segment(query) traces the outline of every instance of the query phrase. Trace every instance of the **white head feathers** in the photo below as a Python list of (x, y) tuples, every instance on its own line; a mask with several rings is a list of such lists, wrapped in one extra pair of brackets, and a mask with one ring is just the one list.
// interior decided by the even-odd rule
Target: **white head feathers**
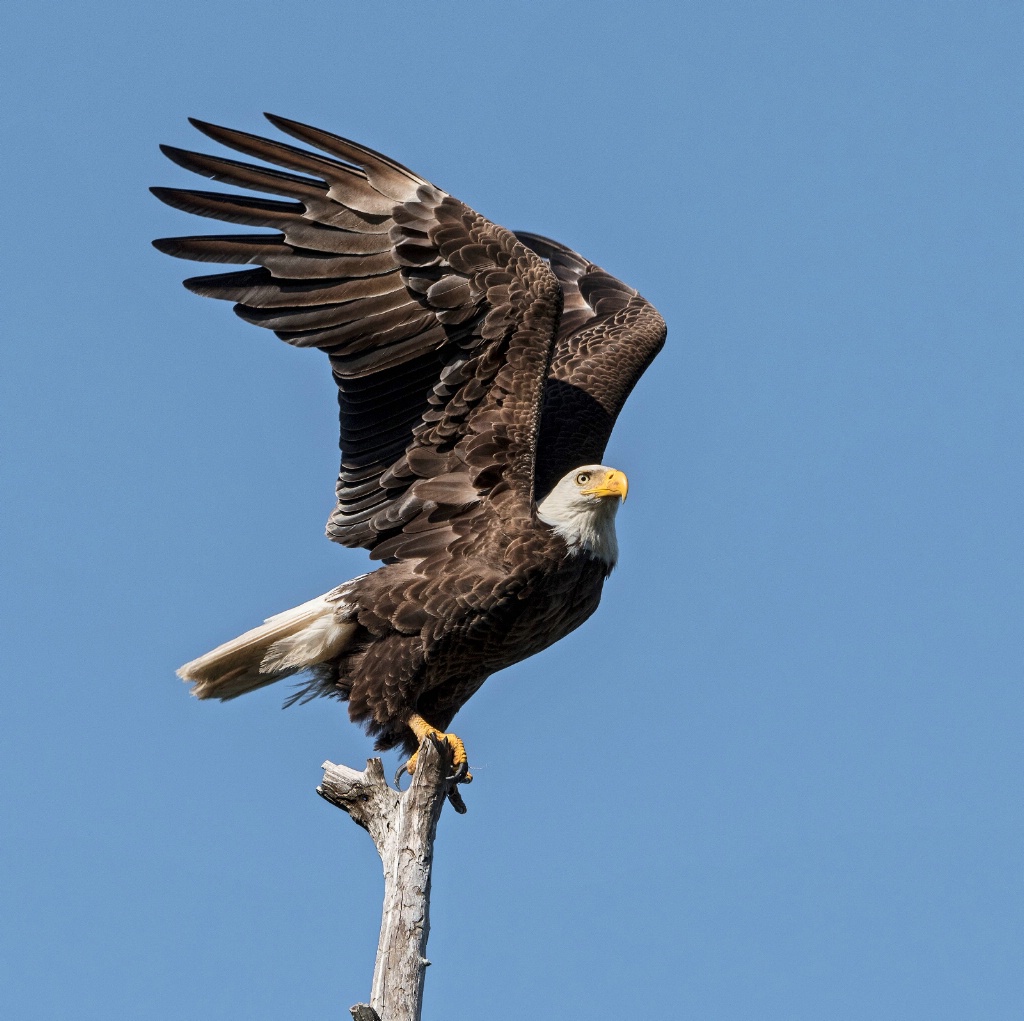
[(601, 465), (585, 465), (577, 468), (562, 478), (539, 504), (537, 510), (539, 519), (552, 527), (573, 552), (581, 551), (603, 561), (610, 571), (616, 563), (618, 552), (614, 521), (619, 506), (626, 496), (628, 484), (623, 472)]

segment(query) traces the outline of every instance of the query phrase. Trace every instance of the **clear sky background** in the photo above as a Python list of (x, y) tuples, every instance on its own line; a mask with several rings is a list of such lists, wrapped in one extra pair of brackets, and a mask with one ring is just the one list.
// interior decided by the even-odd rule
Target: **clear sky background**
[(314, 794), (323, 759), (361, 766), (372, 745), (333, 702), (280, 711), (285, 685), (221, 706), (191, 700), (173, 669), (223, 640), (366, 569), (367, 558), (323, 539), (337, 465), (335, 396), (323, 356), (292, 349), (179, 286), (196, 268), (153, 251), (151, 238), (220, 229), (159, 205), (147, 186), (203, 184), (162, 158), (158, 142), (216, 151), (185, 123), (187, 114), (272, 135), (262, 109), (319, 125), (388, 152), (502, 224), (555, 236), (642, 290), (668, 320), (669, 343), (628, 404), (605, 459), (630, 474), (632, 496), (618, 518), (622, 557), (596, 618), (555, 648), (491, 680), (457, 718), (476, 774), (465, 818), (446, 812), (439, 825), (425, 1018), (951, 1019), (1024, 1017), (1022, 554), (1024, 355), (1024, 6), (1017, 0), (959, 2), (509, 3), (33, 3), (4, 8), (3, 169), (3, 705), (0, 928), (3, 1016), (33, 1019), (333, 1019), (368, 994), (379, 920), (380, 868), (368, 836)]

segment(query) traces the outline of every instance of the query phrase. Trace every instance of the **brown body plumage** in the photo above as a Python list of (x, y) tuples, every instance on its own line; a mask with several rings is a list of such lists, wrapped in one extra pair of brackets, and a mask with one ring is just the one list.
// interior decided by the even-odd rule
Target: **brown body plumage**
[(405, 723), (410, 706), (441, 731), (446, 730), (457, 712), (489, 675), (543, 650), (582, 624), (596, 610), (608, 566), (590, 556), (570, 556), (564, 539), (529, 528), (530, 534), (513, 537), (508, 549), (476, 553), (455, 576), (459, 591), (452, 591), (453, 573), (426, 561), (388, 565), (348, 586), (340, 595), (359, 626), (347, 651), (320, 667), (303, 695), (339, 695), (348, 700), (350, 717), (378, 736), (379, 749), (401, 744), (411, 755), (418, 743)]
[(234, 300), (237, 314), (297, 346), (315, 346), (328, 353), (339, 390), (342, 460), (328, 536), (344, 545), (365, 547), (386, 566), (288, 612), (181, 668), (200, 697), (229, 698), (306, 669), (314, 673), (303, 694), (331, 694), (348, 699), (350, 715), (378, 737), (378, 746), (416, 748), (412, 717), (442, 730), (488, 675), (552, 644), (590, 617), (615, 558), (613, 514), (625, 491), (625, 476), (598, 464), (621, 405), (664, 341), (664, 321), (638, 293), (554, 241), (500, 228), (392, 160), (336, 136), (272, 116), (275, 126), (322, 151), (316, 152), (193, 121), (206, 135), (282, 170), (164, 147), (172, 161), (215, 180), (284, 197), (284, 201), (177, 189), (153, 189), (163, 201), (188, 211), (280, 233), (176, 238), (154, 243), (170, 255), (205, 261), (254, 264), (259, 268), (187, 280), (185, 285), (200, 294)]

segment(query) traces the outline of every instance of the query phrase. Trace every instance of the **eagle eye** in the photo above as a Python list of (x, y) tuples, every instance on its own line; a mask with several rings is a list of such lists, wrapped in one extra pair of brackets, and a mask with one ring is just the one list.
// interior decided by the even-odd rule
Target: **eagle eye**
[(583, 486), (590, 482), (591, 478), (591, 474), (588, 472), (581, 472), (576, 475), (575, 479), (576, 485)]

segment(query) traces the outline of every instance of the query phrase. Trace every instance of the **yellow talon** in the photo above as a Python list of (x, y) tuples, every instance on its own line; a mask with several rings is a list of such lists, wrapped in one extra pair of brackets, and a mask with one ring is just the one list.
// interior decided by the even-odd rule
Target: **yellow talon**
[[(454, 733), (445, 733), (430, 725), (420, 714), (413, 713), (408, 720), (408, 724), (420, 742), (429, 735), (447, 743), (452, 752), (454, 775), (448, 778), (458, 783), (470, 783), (473, 778), (468, 768), (468, 758), (463, 741)], [(414, 774), (419, 751), (417, 750), (399, 770), (396, 776), (396, 784), (403, 773)]]

